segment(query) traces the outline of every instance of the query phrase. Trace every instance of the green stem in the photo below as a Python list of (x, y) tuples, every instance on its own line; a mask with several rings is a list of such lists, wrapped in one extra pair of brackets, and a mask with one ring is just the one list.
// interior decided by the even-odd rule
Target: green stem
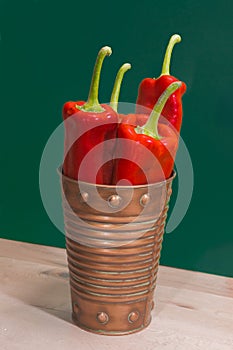
[(83, 105), (81, 106), (77, 106), (77, 108), (82, 109), (80, 110), (89, 112), (87, 111), (95, 112), (100, 113), (98, 112), (103, 112), (104, 110), (100, 104), (98, 98), (99, 87), (100, 77), (101, 70), (104, 59), (106, 56), (110, 56), (112, 52), (111, 48), (107, 46), (106, 46), (102, 48), (101, 48), (98, 54), (95, 64), (93, 72), (92, 79), (87, 102)]
[(175, 45), (175, 44), (180, 42), (181, 40), (181, 36), (177, 34), (175, 34), (171, 37), (166, 50), (163, 63), (161, 75), (170, 75), (170, 65), (172, 52)]
[(141, 127), (137, 127), (136, 130), (137, 133), (148, 135), (156, 139), (160, 139), (161, 138), (158, 132), (158, 124), (159, 118), (164, 107), (168, 99), (182, 84), (182, 82), (178, 81), (171, 83), (167, 88), (160, 96), (151, 113), (145, 125)]
[(131, 69), (131, 65), (128, 63), (126, 63), (122, 65), (118, 71), (114, 84), (113, 90), (111, 96), (110, 102), (110, 106), (117, 112), (119, 97), (122, 81), (125, 73), (130, 69)]

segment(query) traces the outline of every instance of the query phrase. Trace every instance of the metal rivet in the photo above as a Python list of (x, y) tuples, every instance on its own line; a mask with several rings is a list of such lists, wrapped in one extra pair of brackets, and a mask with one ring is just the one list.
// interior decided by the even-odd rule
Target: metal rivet
[(98, 312), (97, 314), (97, 318), (98, 322), (102, 324), (106, 324), (109, 320), (109, 316), (104, 312)]
[(83, 192), (82, 191), (81, 196), (82, 201), (86, 203), (88, 201), (89, 195), (87, 192)]
[(79, 310), (79, 306), (75, 303), (73, 306), (74, 312), (76, 314), (78, 314)]
[(121, 197), (118, 195), (111, 195), (108, 199), (108, 204), (113, 208), (118, 208), (120, 205), (121, 201)]
[(150, 195), (147, 193), (143, 195), (142, 196), (140, 200), (140, 204), (144, 207), (150, 202)]
[(133, 323), (137, 321), (139, 317), (139, 313), (138, 311), (134, 311), (130, 313), (128, 317), (128, 321), (131, 323)]

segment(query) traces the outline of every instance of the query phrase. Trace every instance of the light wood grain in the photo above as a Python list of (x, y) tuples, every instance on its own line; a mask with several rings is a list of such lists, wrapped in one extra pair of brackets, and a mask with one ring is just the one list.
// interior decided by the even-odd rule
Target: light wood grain
[(156, 306), (153, 312), (153, 319), (150, 326), (142, 332), (132, 335), (117, 337), (110, 337), (91, 334), (81, 330), (72, 324), (68, 275), (65, 250), (61, 249), (5, 240), (0, 240), (0, 350), (30, 350), (35, 349), (64, 350), (68, 349), (89, 350), (114, 350), (120, 347), (124, 350), (154, 350), (158, 349), (175, 350), (203, 349), (208, 350), (233, 350), (233, 279), (224, 277), (160, 266), (155, 299)]

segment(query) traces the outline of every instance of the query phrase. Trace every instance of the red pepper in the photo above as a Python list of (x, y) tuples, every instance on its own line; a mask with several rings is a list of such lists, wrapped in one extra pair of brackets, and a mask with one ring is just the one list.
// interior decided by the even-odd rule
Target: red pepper
[[(178, 81), (175, 77), (170, 75), (169, 71), (172, 51), (175, 44), (181, 41), (181, 37), (176, 34), (171, 37), (168, 45), (166, 51), (162, 68), (162, 73), (157, 79), (153, 78), (145, 78), (139, 86), (137, 101), (136, 113), (148, 113), (142, 107), (146, 107), (152, 110), (159, 97), (168, 86), (172, 83)], [(182, 107), (182, 97), (186, 90), (186, 85), (182, 82), (181, 87), (172, 94), (165, 105), (161, 114), (173, 125), (178, 132), (180, 132), (182, 121), (182, 116), (183, 112)]]
[[(106, 46), (101, 49), (98, 54), (93, 73), (88, 99), (86, 103), (82, 101), (66, 102), (63, 108), (63, 116), (65, 128), (65, 151), (63, 167), (63, 174), (74, 179), (92, 183), (103, 184), (110, 184), (112, 179), (113, 163), (109, 162), (105, 163), (105, 160), (112, 156), (115, 145), (116, 132), (118, 124), (118, 114), (108, 105), (100, 105), (98, 99), (98, 94), (100, 75), (103, 61), (106, 55), (111, 55), (111, 48)], [(98, 156), (94, 153), (89, 155), (88, 162), (84, 162), (86, 166), (81, 166), (84, 158), (98, 145)], [(112, 142), (105, 143), (108, 140), (112, 140)], [(100, 163), (101, 167), (99, 168)]]
[(114, 176), (114, 184), (118, 184), (119, 180), (122, 185), (131, 183), (133, 185), (143, 185), (143, 184), (159, 182), (170, 177), (174, 166), (174, 161), (178, 145), (178, 136), (177, 132), (167, 125), (163, 124), (158, 125), (158, 121), (164, 106), (170, 95), (176, 91), (180, 87), (182, 83), (178, 81), (169, 85), (159, 98), (145, 125), (136, 127), (131, 124), (120, 123), (118, 130), (118, 136), (116, 150), (115, 154), (116, 158)]

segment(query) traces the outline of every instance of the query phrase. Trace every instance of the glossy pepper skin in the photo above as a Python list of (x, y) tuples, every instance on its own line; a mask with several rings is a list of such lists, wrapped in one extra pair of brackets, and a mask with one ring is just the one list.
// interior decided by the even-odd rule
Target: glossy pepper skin
[[(157, 124), (164, 105), (171, 94), (176, 90), (181, 87), (182, 82), (172, 82), (163, 93), (158, 100), (149, 118), (144, 126), (135, 127), (134, 125), (123, 122), (119, 125), (118, 132), (118, 137), (116, 149), (116, 155), (114, 184), (120, 183), (122, 185), (141, 185), (159, 182), (164, 180), (170, 177), (174, 166), (174, 161), (178, 145), (178, 133), (169, 126), (165, 124)], [(131, 123), (133, 119), (131, 115), (130, 119)], [(135, 122), (137, 122), (137, 115), (135, 118)]]
[[(109, 105), (100, 105), (98, 99), (98, 93), (100, 74), (103, 61), (106, 56), (111, 54), (111, 48), (105, 47), (99, 51), (94, 70), (88, 100), (86, 103), (82, 101), (72, 102), (65, 103), (62, 114), (63, 115), (65, 130), (64, 155), (63, 170), (64, 175), (73, 179), (91, 183), (104, 184), (111, 184), (113, 167), (112, 162), (105, 162), (105, 160), (111, 158), (114, 150), (116, 134), (118, 123), (118, 115)], [(98, 152), (91, 153), (98, 145)], [(83, 161), (87, 155), (88, 161)]]
[[(161, 95), (171, 83), (179, 81), (173, 76), (171, 76), (169, 72), (170, 68), (170, 63), (172, 51), (175, 44), (181, 41), (181, 37), (176, 34), (171, 37), (167, 48), (164, 59), (161, 75), (157, 79), (153, 78), (145, 78), (139, 85), (137, 101), (136, 113), (147, 113), (143, 110), (143, 106), (152, 110), (154, 106), (158, 99)], [(181, 87), (170, 96), (163, 109), (161, 115), (176, 129), (179, 133), (181, 128), (183, 111), (182, 106), (182, 97), (186, 90), (186, 85), (183, 81)]]

